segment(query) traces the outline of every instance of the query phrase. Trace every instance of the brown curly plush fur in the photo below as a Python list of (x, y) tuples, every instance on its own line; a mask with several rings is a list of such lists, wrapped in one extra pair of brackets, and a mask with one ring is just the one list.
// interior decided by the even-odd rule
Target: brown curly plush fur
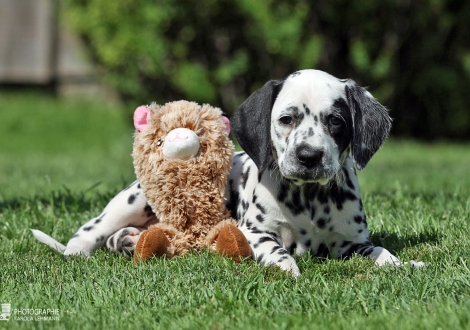
[[(218, 230), (228, 223), (236, 226), (224, 204), (224, 192), (232, 160), (234, 146), (224, 130), (224, 124), (221, 120), (222, 111), (207, 105), (201, 106), (194, 102), (178, 101), (161, 106), (154, 104), (150, 105), (151, 115), (147, 127), (141, 132), (135, 133), (133, 154), (135, 171), (148, 201), (160, 222), (153, 226), (162, 229), (170, 242), (166, 255), (172, 257), (186, 253), (191, 249), (199, 250), (214, 243)], [(170, 131), (179, 127), (191, 129), (199, 135), (200, 149), (196, 155), (187, 160), (171, 160), (164, 157), (161, 146), (156, 145), (158, 140), (163, 140)]]

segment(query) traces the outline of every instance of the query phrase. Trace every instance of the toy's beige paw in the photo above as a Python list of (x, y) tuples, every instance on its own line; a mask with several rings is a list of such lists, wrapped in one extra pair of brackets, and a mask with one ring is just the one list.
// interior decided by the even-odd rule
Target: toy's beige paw
[(152, 256), (161, 256), (166, 254), (168, 247), (170, 243), (163, 230), (159, 228), (152, 227), (142, 233), (136, 246), (134, 254), (134, 259), (137, 264), (141, 261), (145, 261)]
[(248, 242), (246, 238), (243, 234), (236, 226), (232, 225), (226, 225), (221, 229), (219, 234), (217, 240), (215, 248), (218, 253), (223, 256), (227, 256), (233, 258), (236, 262), (240, 262), (240, 257), (247, 257), (251, 256), (251, 249)]

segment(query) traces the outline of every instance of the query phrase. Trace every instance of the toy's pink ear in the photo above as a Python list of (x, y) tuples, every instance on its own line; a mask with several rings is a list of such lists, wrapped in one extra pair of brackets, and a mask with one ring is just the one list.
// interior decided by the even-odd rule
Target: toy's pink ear
[(222, 116), (221, 119), (225, 126), (225, 131), (228, 135), (230, 132), (230, 122), (228, 118), (224, 116)]
[(140, 106), (135, 110), (134, 115), (134, 125), (136, 129), (140, 132), (144, 130), (147, 125), (150, 118), (151, 111), (145, 106)]

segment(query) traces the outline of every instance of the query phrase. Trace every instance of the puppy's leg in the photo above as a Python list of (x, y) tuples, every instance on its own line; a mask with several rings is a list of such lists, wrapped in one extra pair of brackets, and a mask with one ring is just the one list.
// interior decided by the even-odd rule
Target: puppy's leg
[(115, 253), (119, 253), (127, 257), (131, 257), (132, 256), (138, 241), (140, 237), (141, 233), (147, 229), (146, 227), (126, 227), (119, 230), (115, 233), (108, 237), (106, 242), (106, 246), (110, 251)]
[(397, 266), (401, 266), (409, 264), (411, 266), (417, 268), (421, 267), (425, 265), (423, 262), (419, 262), (412, 260), (409, 262), (402, 263), (399, 259), (392, 254), (386, 249), (382, 247), (374, 247), (372, 253), (370, 253), (369, 257), (370, 257), (380, 266), (389, 264), (393, 264)]
[(283, 248), (280, 242), (281, 238), (277, 233), (270, 231), (264, 231), (259, 228), (252, 230), (242, 227), (240, 229), (247, 239), (252, 249), (253, 254), (253, 258), (257, 260), (259, 264), (270, 265), (275, 265), (286, 271), (291, 272), (294, 277), (300, 276), (300, 271), (294, 259), (285, 248)]
[[(409, 263), (403, 263), (395, 256), (386, 249), (378, 246), (374, 246), (370, 241), (367, 241), (363, 243), (351, 243), (351, 245), (345, 247), (345, 251), (341, 254), (343, 258), (347, 258), (351, 257), (354, 252), (360, 255), (365, 257), (369, 257), (374, 260), (376, 264), (380, 266), (387, 265), (391, 264), (397, 266), (401, 266)], [(418, 267), (425, 266), (423, 262), (410, 261), (409, 264), (413, 267)]]
[(145, 197), (138, 181), (137, 180), (111, 200), (99, 216), (90, 220), (80, 228), (68, 243), (64, 252), (64, 256), (83, 254), (87, 256), (91, 255), (92, 251), (103, 246), (109, 236), (121, 229), (127, 227), (143, 227), (148, 225), (149, 223), (156, 222), (155, 216), (148, 205)]

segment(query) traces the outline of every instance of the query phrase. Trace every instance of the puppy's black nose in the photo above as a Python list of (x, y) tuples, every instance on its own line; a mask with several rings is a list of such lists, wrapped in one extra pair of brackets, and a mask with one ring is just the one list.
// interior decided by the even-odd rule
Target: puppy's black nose
[(312, 168), (320, 164), (324, 153), (323, 152), (322, 150), (315, 149), (310, 146), (306, 144), (299, 146), (296, 153), (299, 163), (308, 168)]

